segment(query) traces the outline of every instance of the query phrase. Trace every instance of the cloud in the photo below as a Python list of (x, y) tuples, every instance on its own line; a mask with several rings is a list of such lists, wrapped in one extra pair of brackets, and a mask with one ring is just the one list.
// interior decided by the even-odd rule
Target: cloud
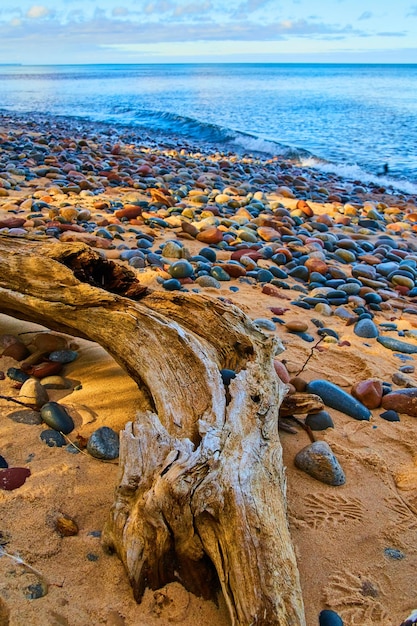
[(406, 36), (407, 33), (403, 31), (404, 32), (378, 32), (377, 34), (378, 36), (389, 37), (402, 37)]
[(115, 17), (127, 16), (129, 14), (129, 10), (125, 7), (119, 6), (118, 7), (114, 7), (112, 11), (112, 15)]
[(407, 17), (410, 16), (417, 17), (417, 5), (414, 5), (410, 7), (410, 11), (407, 15)]
[(367, 20), (373, 17), (373, 13), (370, 11), (365, 11), (359, 16), (358, 21)]
[(212, 3), (210, 0), (206, 0), (206, 2), (202, 3), (194, 2), (196, 3), (191, 3), (184, 5), (179, 5), (175, 8), (174, 13), (175, 16), (198, 15), (203, 14), (212, 9)]
[(49, 15), (50, 14), (50, 10), (46, 7), (41, 5), (34, 5), (27, 11), (26, 16), (27, 17), (31, 19), (40, 19)]
[(144, 8), (144, 13), (151, 15), (155, 14), (158, 15), (172, 11), (175, 9), (175, 4), (167, 0), (159, 0), (157, 1), (148, 3)]

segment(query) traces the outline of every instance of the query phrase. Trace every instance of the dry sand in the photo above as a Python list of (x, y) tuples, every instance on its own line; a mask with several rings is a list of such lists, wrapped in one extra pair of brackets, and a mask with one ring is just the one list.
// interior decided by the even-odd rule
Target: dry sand
[[(46, 596), (33, 600), (27, 599), (27, 586), (39, 583), (39, 577), (4, 554), (0, 561), (0, 625), (21, 626), (168, 626), (174, 623), (184, 626), (229, 626), (229, 620), (221, 596), (217, 606), (189, 594), (176, 582), (157, 592), (146, 591), (142, 604), (136, 605), (121, 561), (102, 552), (99, 535), (112, 504), (118, 473), (117, 463), (104, 463), (82, 453), (72, 454), (65, 448), (50, 448), (38, 438), (44, 426), (15, 423), (7, 416), (20, 407), (0, 398), (0, 452), (12, 467), (28, 467), (32, 476), (16, 491), (0, 491), (0, 543), (9, 554), (21, 557), (41, 574), (49, 585)], [(401, 414), (401, 422), (393, 423), (382, 420), (376, 408), (370, 421), (358, 421), (330, 408), (336, 428), (316, 433), (317, 438), (328, 441), (346, 473), (346, 484), (335, 488), (321, 483), (293, 466), (296, 453), (310, 442), (305, 431), (297, 428), (297, 434), (281, 433), (288, 483), (289, 522), (299, 567), (308, 626), (317, 626), (319, 611), (330, 607), (342, 616), (346, 626), (397, 626), (417, 604), (417, 477), (416, 418)], [(139, 396), (134, 383), (102, 348), (85, 340), (68, 339), (79, 350), (79, 358), (65, 368), (65, 374), (79, 390), (50, 391), (50, 398), (63, 404), (73, 417), (77, 427), (70, 437), (87, 437), (97, 428), (105, 425), (119, 431), (134, 418)], [(324, 378), (349, 390), (354, 383), (374, 376), (388, 382), (402, 363), (393, 353), (372, 340), (361, 339), (340, 318), (321, 318), (340, 335), (340, 344), (323, 342), (311, 354), (312, 345), (278, 327), (277, 332), (287, 350), (279, 357), (286, 362), (290, 374), (295, 375), (310, 357), (302, 376), (307, 380)], [(307, 321), (312, 335), (316, 330), (310, 319), (321, 316), (262, 293), (259, 285), (240, 284), (238, 293), (230, 292), (230, 283), (222, 283), (220, 290), (204, 290), (214, 297), (225, 296), (243, 309), (252, 318), (271, 317), (270, 306), (289, 307), (283, 318)], [(41, 328), (0, 314), (0, 334), (9, 333), (21, 335)], [(379, 321), (396, 320), (400, 329), (417, 327), (416, 318), (396, 308), (378, 313)], [(55, 520), (63, 514), (74, 518), (80, 530), (76, 536), (61, 537), (55, 529)], [(17, 391), (7, 377), (0, 381), (1, 396), (17, 396)], [(0, 357), (0, 372), (19, 364), (10, 357)], [(148, 278), (153, 288), (159, 287), (153, 274), (138, 272), (139, 278)], [(122, 196), (123, 191), (109, 190), (109, 197)], [(184, 243), (195, 251), (199, 244), (188, 240)]]

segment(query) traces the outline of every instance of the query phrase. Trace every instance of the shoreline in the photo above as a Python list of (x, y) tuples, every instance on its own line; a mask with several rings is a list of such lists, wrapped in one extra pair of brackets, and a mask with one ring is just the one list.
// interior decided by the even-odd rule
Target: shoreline
[[(101, 123), (52, 117), (40, 124), (41, 114), (33, 117), (0, 114), (0, 233), (8, 237), (83, 242), (107, 257), (128, 266), (149, 289), (194, 289), (239, 305), (263, 330), (280, 336), (286, 351), (279, 355), (278, 374), (288, 386), (324, 379), (349, 392), (359, 381), (379, 381), (394, 390), (416, 388), (414, 355), (387, 348), (380, 340), (386, 338), (417, 348), (417, 194), (397, 193), (380, 185), (341, 178), (276, 157), (264, 159), (211, 151), (180, 138), (167, 139)], [(304, 430), (280, 432), (288, 480), (289, 522), (299, 564), (308, 624), (317, 624), (319, 612), (327, 607), (338, 612), (348, 624), (396, 626), (415, 608), (412, 586), (417, 528), (417, 472), (413, 442), (417, 425), (415, 416), (401, 411), (398, 424), (380, 418), (382, 394), (369, 422), (354, 420), (338, 409), (328, 409), (335, 427), (314, 432), (317, 438), (329, 444), (346, 472), (346, 485), (331, 487), (295, 467), (294, 458), (309, 442)], [(3, 529), (7, 551), (20, 554), (56, 584), (45, 596), (29, 601), (22, 591), (22, 576), (4, 557), (0, 563), (6, 582), (0, 590), (0, 608), (11, 612), (11, 626), (100, 623), (110, 626), (192, 624), (228, 626), (226, 610), (192, 597), (177, 583), (166, 586), (165, 605), (149, 590), (142, 605), (135, 605), (120, 562), (102, 553), (93, 532), (99, 531), (111, 503), (118, 470), (60, 448), (49, 448), (38, 438), (43, 426), (8, 420), (16, 408), (1, 400), (1, 454), (11, 466), (30, 466), (33, 476), (15, 491), (0, 491), (0, 503), (7, 512)], [(75, 344), (81, 357), (63, 369), (72, 386), (64, 392), (49, 391), (52, 398), (71, 408), (79, 435), (87, 438), (98, 425), (110, 425), (118, 432), (134, 415), (136, 397), (133, 383), (101, 349), (89, 342), (67, 340)], [(58, 511), (77, 519), (81, 532), (75, 537), (59, 537), (51, 522)], [(0, 334), (27, 332), (28, 325), (1, 315)], [(16, 396), (18, 392), (7, 375), (0, 382), (1, 395)], [(1, 356), (0, 372), (20, 365), (9, 356)], [(103, 592), (98, 600), (94, 582), (103, 576)], [(86, 577), (84, 596), (80, 593), (77, 571)], [(118, 401), (108, 399), (110, 387)], [(89, 559), (90, 549), (97, 559)]]

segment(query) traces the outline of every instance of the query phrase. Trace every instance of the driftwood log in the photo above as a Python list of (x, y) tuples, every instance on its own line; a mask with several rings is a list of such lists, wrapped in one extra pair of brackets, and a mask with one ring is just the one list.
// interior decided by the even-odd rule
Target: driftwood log
[[(264, 334), (242, 311), (225, 301), (192, 293), (148, 292), (129, 270), (104, 258), (83, 244), (64, 244), (0, 237), (0, 312), (63, 332), (95, 341), (105, 348), (138, 384), (143, 400), (136, 419), (121, 431), (120, 480), (103, 537), (104, 547), (118, 554), (126, 569), (138, 602), (147, 586), (155, 590), (176, 579), (189, 590), (208, 599), (221, 587), (233, 625), (304, 626), (305, 622), (298, 571), (286, 518), (286, 486), (278, 428), (278, 411), (286, 390), (274, 372), (273, 358), (281, 348), (278, 339)], [(223, 384), (220, 369), (233, 369), (238, 373), (227, 387)]]

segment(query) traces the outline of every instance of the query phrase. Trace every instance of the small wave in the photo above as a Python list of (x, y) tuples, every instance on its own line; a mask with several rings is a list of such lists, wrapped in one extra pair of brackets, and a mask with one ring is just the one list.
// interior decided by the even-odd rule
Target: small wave
[(390, 187), (409, 194), (417, 194), (417, 184), (411, 182), (406, 180), (396, 179), (389, 176), (379, 175), (368, 172), (357, 165), (334, 163), (322, 160), (311, 155), (302, 159), (300, 164), (305, 167), (318, 169), (326, 173), (334, 173), (342, 178), (350, 180), (359, 180), (365, 183), (371, 183), (386, 187)]

